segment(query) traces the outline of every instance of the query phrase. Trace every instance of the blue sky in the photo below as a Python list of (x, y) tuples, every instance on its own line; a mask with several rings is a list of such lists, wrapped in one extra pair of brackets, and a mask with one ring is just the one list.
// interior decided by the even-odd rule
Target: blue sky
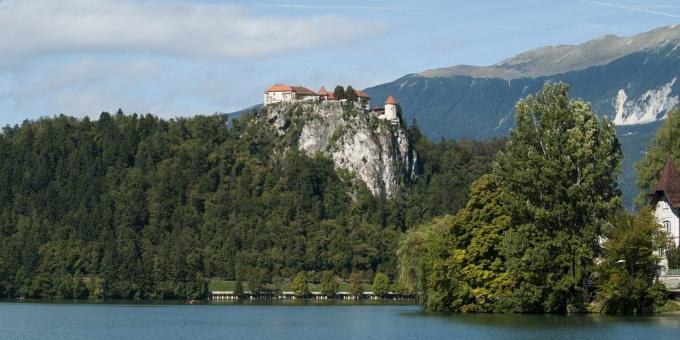
[(680, 4), (676, 0), (546, 1), (542, 0), (504, 1), (477, 0), (473, 1), (326, 1), (286, 0), (273, 1), (89, 0), (0, 0), (0, 125), (19, 123), (24, 120), (63, 113), (80, 117), (121, 108), (126, 112), (151, 113), (167, 118), (187, 115), (234, 111), (260, 102), (264, 88), (273, 83), (302, 84), (314, 89), (322, 85), (349, 84), (362, 88), (390, 81), (409, 73), (460, 64), (489, 65), (529, 49), (547, 45), (580, 43), (605, 34), (625, 36), (680, 22)]

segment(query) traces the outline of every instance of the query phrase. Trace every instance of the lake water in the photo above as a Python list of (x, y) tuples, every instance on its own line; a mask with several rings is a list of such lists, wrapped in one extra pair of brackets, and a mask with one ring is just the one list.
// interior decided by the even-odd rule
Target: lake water
[(648, 317), (612, 317), (597, 315), (558, 316), (552, 315), (476, 315), (423, 313), (417, 305), (308, 305), (304, 306), (287, 304), (269, 305), (153, 305), (0, 303), (0, 339), (259, 339), (508, 339), (680, 339), (680, 315), (664, 315)]

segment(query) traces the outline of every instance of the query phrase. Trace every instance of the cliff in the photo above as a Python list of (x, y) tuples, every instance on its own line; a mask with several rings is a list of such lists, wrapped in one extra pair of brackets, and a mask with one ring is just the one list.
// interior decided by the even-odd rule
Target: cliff
[(395, 193), (402, 182), (415, 176), (416, 155), (401, 124), (394, 124), (376, 118), (351, 104), (332, 101), (333, 102), (300, 103), (280, 103), (268, 105), (262, 109), (261, 114), (278, 129), (279, 134), (289, 134), (293, 137), (292, 145), (311, 155), (320, 152), (333, 159), (337, 168), (344, 169), (355, 174), (357, 178), (364, 182), (374, 195), (390, 197)]

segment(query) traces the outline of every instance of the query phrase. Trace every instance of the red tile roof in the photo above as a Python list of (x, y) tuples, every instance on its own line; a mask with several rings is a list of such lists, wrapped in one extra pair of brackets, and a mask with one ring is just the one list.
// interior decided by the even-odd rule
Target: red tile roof
[(663, 169), (659, 180), (649, 194), (655, 196), (656, 196), (662, 193), (667, 197), (672, 207), (680, 207), (680, 176), (670, 157), (669, 157)]
[(361, 90), (355, 90), (356, 93), (358, 97), (365, 98), (370, 98), (370, 96), (365, 92)]
[(265, 90), (265, 93), (274, 92), (286, 92), (293, 91), (291, 87), (287, 85), (281, 84), (276, 84), (272, 86), (271, 86)]
[(387, 99), (385, 104), (390, 104), (397, 105), (398, 103), (394, 98), (392, 95), (389, 95)]
[(300, 85), (301, 86), (293, 86), (281, 84), (277, 84), (270, 87), (265, 90), (265, 93), (274, 92), (292, 92), (303, 95), (318, 95), (317, 93), (307, 88)]
[(300, 85), (301, 86), (293, 86), (291, 87), (295, 93), (303, 95), (310, 95), (317, 96), (319, 95), (315, 92), (307, 88)]
[(318, 93), (320, 95), (325, 96), (329, 95), (329, 93), (325, 88), (323, 85), (319, 90)]

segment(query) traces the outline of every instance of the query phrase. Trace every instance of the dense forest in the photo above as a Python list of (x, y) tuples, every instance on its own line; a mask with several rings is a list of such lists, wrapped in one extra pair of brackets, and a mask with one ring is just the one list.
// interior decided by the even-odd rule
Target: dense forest
[(491, 169), (492, 157), (505, 145), (502, 140), (479, 142), (441, 140), (434, 143), (423, 137), (414, 122), (407, 132), (419, 156), (418, 175), (402, 185), (401, 191), (392, 198), (376, 197), (350, 173), (336, 170), (332, 160), (320, 154), (309, 155), (295, 150), (295, 141), (276, 134), (271, 125), (253, 113), (231, 121), (223, 115), (164, 120), (151, 115), (125, 115), (119, 110), (116, 114), (102, 113), (96, 120), (57, 116), (2, 129), (0, 140), (0, 297), (25, 297), (159, 299), (206, 297), (207, 282), (212, 278), (267, 281), (276, 278), (290, 279), (301, 271), (312, 273), (331, 272), (342, 278), (359, 275), (370, 280), (378, 271), (396, 277), (396, 252), (402, 232), (437, 216), (453, 213), (466, 205), (470, 183)]

